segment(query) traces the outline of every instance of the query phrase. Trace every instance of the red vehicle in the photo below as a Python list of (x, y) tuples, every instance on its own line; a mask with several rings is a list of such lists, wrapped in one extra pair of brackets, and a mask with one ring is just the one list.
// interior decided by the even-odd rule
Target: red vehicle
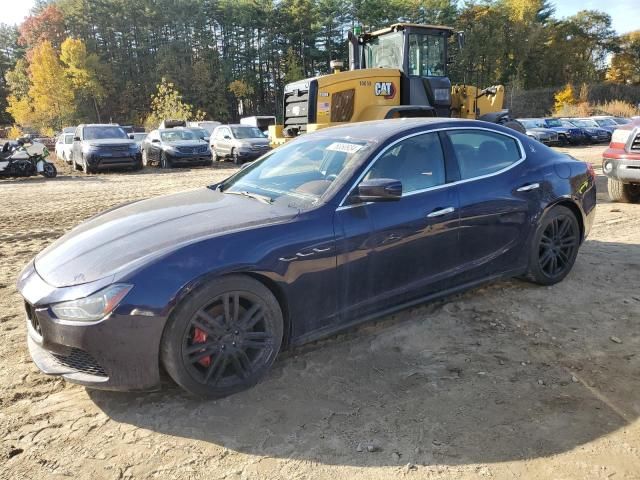
[(613, 132), (609, 148), (603, 153), (603, 172), (608, 178), (608, 192), (612, 201), (630, 203), (640, 203), (640, 119), (635, 119), (630, 123), (619, 127)]

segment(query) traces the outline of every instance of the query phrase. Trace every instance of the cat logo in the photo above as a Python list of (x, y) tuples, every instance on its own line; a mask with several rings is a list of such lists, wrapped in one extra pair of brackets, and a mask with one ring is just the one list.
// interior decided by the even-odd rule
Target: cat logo
[(393, 82), (376, 82), (374, 86), (374, 92), (376, 96), (382, 96), (386, 99), (392, 99), (395, 95), (395, 87)]

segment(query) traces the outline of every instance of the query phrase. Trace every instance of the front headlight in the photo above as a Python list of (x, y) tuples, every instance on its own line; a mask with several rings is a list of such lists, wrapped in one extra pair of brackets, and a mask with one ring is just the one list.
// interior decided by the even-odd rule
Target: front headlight
[(131, 289), (133, 285), (121, 284), (114, 284), (85, 298), (54, 304), (51, 308), (56, 317), (62, 320), (77, 321), (97, 321), (109, 315)]
[(88, 144), (90, 145), (85, 145), (81, 148), (84, 153), (93, 152), (97, 151), (99, 148), (98, 146), (92, 145)]

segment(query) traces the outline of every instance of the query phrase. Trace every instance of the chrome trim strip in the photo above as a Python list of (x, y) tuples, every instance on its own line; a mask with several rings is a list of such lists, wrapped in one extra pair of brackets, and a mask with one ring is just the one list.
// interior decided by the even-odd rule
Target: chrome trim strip
[(382, 151), (377, 154), (370, 162), (366, 169), (357, 178), (341, 201), (336, 211), (340, 211), (359, 206), (373, 203), (375, 202), (368, 202), (351, 205), (344, 205), (344, 203), (351, 193), (382, 155), (392, 148), (398, 143), (412, 137), (420, 135), (442, 131), (461, 130), (481, 130), (509, 137), (516, 141), (521, 153), (521, 158), (514, 163), (498, 171), (485, 175), (457, 181), (410, 192), (402, 195), (404, 197), (452, 186), (487, 178), (501, 174), (515, 167), (523, 162), (527, 158), (525, 149), (520, 139), (510, 134), (483, 127), (471, 126), (467, 127), (446, 127), (417, 132), (401, 137), (390, 144)]

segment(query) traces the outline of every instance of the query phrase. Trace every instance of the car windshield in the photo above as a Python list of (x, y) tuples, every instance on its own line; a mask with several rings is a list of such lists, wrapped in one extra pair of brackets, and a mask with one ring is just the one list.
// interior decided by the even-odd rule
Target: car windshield
[(574, 128), (577, 126), (578, 126), (576, 122), (572, 120), (571, 121), (567, 120), (560, 120), (561, 125), (566, 128)]
[(544, 128), (544, 126), (543, 122), (536, 120), (519, 120), (523, 125), (526, 128)]
[(186, 140), (195, 140), (196, 138), (194, 134), (189, 130), (167, 130), (169, 131), (164, 131), (160, 133), (162, 141), (167, 142), (172, 142)]
[(121, 127), (117, 126), (90, 126), (84, 127), (83, 134), (85, 140), (108, 139), (128, 139), (127, 135)]
[(575, 126), (580, 127), (589, 127), (592, 125), (590, 125), (586, 122), (582, 120), (574, 119), (569, 120), (571, 121), (566, 121), (569, 123)]
[(409, 34), (409, 74), (417, 76), (445, 76), (445, 37), (435, 35), (417, 34)]
[(65, 134), (64, 139), (64, 143), (67, 144), (72, 144), (73, 142), (73, 134)]
[(322, 196), (330, 190), (335, 191), (346, 182), (361, 159), (369, 149), (370, 144), (362, 141), (347, 140), (336, 138), (306, 138), (291, 142), (273, 151), (237, 173), (221, 185), (221, 191), (230, 194), (241, 194), (267, 200), (271, 202), (283, 202), (301, 209), (310, 208), (320, 203)]
[(209, 136), (209, 135), (208, 131), (202, 128), (191, 128), (190, 131), (198, 138), (204, 138)]
[(265, 138), (263, 132), (255, 127), (242, 126), (244, 127), (231, 127), (233, 132), (234, 138), (238, 139), (261, 138)]
[(546, 119), (545, 122), (547, 126), (552, 127), (562, 127), (562, 126), (561, 122), (557, 119)]
[(366, 66), (368, 68), (393, 68), (402, 69), (403, 49), (403, 32), (394, 32), (372, 38), (364, 46), (364, 51)]
[(593, 127), (598, 128), (599, 126), (597, 122), (591, 119), (580, 119), (579, 121), (581, 122), (583, 127)]
[(600, 126), (617, 126), (617, 125), (613, 120), (609, 119), (595, 119), (595, 122)]

